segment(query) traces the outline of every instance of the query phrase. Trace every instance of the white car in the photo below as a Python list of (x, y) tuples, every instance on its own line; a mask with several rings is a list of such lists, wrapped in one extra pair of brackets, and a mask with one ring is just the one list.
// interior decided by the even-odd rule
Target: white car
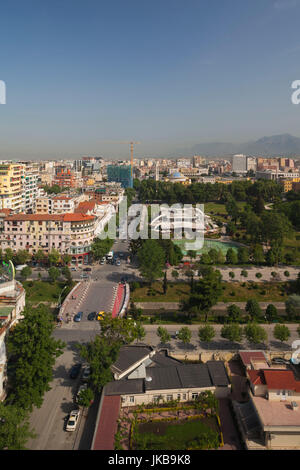
[(80, 410), (74, 410), (70, 413), (66, 426), (66, 431), (75, 431), (75, 429), (76, 429), (80, 414)]

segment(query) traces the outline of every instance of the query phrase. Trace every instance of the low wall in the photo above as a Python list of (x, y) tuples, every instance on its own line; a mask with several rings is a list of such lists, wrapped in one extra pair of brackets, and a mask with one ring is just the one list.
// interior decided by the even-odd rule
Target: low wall
[[(218, 351), (220, 350), (206, 352), (202, 352), (197, 353), (193, 352), (180, 353), (176, 353), (168, 350), (168, 355), (173, 358), (182, 361), (186, 360), (195, 361), (199, 361), (206, 362), (212, 360), (219, 360), (227, 362), (233, 359), (238, 359), (239, 355), (238, 351)], [(264, 351), (268, 359), (270, 360), (276, 357), (280, 357), (285, 359), (290, 360), (292, 356), (292, 351)]]
[(125, 286), (125, 296), (123, 304), (121, 309), (119, 313), (119, 317), (122, 317), (124, 315), (129, 303), (130, 297), (130, 288), (128, 283), (126, 283)]

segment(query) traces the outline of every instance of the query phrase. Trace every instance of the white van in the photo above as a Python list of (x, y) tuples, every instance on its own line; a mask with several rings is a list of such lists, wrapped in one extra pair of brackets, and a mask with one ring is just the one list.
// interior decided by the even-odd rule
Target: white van
[(24, 268), (28, 266), (25, 264), (21, 265), (17, 265), (15, 268), (15, 271), (22, 271), (23, 269)]

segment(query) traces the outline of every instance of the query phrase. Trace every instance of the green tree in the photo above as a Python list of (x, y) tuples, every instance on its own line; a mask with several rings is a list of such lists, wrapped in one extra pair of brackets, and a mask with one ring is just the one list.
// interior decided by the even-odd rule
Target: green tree
[(227, 307), (227, 318), (229, 322), (234, 322), (232, 323), (240, 322), (242, 317), (242, 313), (241, 310), (237, 305), (233, 304)]
[(189, 307), (193, 307), (195, 306), (201, 311), (205, 313), (205, 321), (207, 321), (208, 313), (213, 305), (217, 303), (221, 295), (222, 291), (222, 286), (221, 282), (222, 276), (218, 270), (211, 269), (206, 271), (205, 277), (194, 282), (193, 293), (191, 293), (189, 301)]
[(260, 326), (255, 323), (249, 323), (244, 329), (244, 333), (246, 338), (249, 343), (256, 344), (264, 343), (267, 339), (267, 334), (263, 327)]
[(65, 266), (68, 266), (70, 263), (72, 259), (72, 256), (68, 254), (64, 254), (62, 257), (62, 261)]
[(31, 430), (28, 420), (28, 413), (24, 410), (14, 405), (6, 404), (4, 402), (0, 402), (0, 450), (25, 450), (27, 440), (31, 438), (35, 438), (36, 434)]
[(273, 331), (273, 335), (275, 338), (276, 339), (282, 342), (287, 341), (291, 334), (289, 329), (286, 325), (282, 324), (276, 324)]
[(245, 247), (239, 247), (238, 252), (238, 261), (240, 264), (244, 264), (248, 263), (249, 259), (249, 252), (247, 248)]
[(162, 277), (163, 273), (162, 270), (164, 263), (164, 251), (156, 240), (149, 239), (145, 241), (141, 248), (138, 252), (139, 268), (141, 274), (152, 286), (152, 282), (156, 279)]
[(226, 262), (229, 264), (236, 264), (238, 263), (238, 259), (237, 254), (233, 249), (234, 248), (230, 248), (227, 250), (226, 257)]
[(52, 282), (54, 283), (59, 277), (60, 275), (60, 270), (54, 266), (51, 266), (48, 271), (48, 274), (51, 281)]
[(269, 304), (266, 309), (266, 317), (269, 322), (271, 322), (278, 319), (278, 313), (277, 309), (273, 304)]
[(171, 274), (175, 281), (176, 280), (177, 280), (179, 276), (179, 274), (177, 270), (172, 270)]
[(207, 326), (199, 327), (198, 332), (198, 334), (200, 341), (207, 342), (211, 342), (212, 340), (215, 336), (215, 332), (214, 328), (210, 325), (205, 325)]
[(286, 311), (288, 320), (292, 320), (296, 318), (299, 314), (300, 308), (300, 295), (294, 294), (289, 296), (285, 303)]
[(102, 239), (98, 238), (96, 238), (92, 244), (91, 249), (92, 255), (95, 260), (99, 260), (103, 258), (110, 250), (114, 242), (114, 240), (109, 238)]
[(117, 341), (112, 341), (109, 337), (97, 335), (94, 340), (86, 344), (78, 344), (78, 348), (81, 356), (89, 363), (91, 368), (90, 381), (95, 390), (100, 391), (109, 381), (113, 380), (113, 375), (111, 371), (111, 367), (117, 359), (120, 349), (121, 344)]
[(249, 314), (251, 321), (256, 321), (262, 315), (262, 311), (256, 299), (251, 299), (247, 301), (245, 309), (248, 314)]
[(46, 255), (40, 248), (36, 253), (35, 252), (34, 258), (36, 261), (36, 262), (40, 264), (44, 259), (45, 261)]
[(113, 318), (106, 314), (104, 318), (101, 322), (101, 337), (105, 337), (111, 341), (112, 343), (116, 343), (120, 345), (129, 344), (137, 339), (138, 328), (139, 324), (132, 319), (127, 319), (123, 317), (119, 317)]
[(184, 343), (184, 344), (188, 344), (190, 343), (192, 334), (190, 329), (187, 327), (182, 327), (179, 331), (178, 335), (178, 339)]
[(87, 389), (82, 390), (79, 394), (77, 401), (79, 406), (82, 406), (88, 408), (92, 403), (94, 399), (94, 394), (91, 388), (87, 388)]
[[(72, 279), (72, 275), (70, 270), (68, 266), (66, 264), (62, 269), (62, 273), (65, 278), (67, 282), (67, 285), (71, 286), (73, 282)], [(50, 269), (52, 269), (51, 267)]]
[(12, 249), (8, 248), (7, 249), (6, 247), (4, 256), (4, 260), (7, 264), (8, 261), (13, 260), (14, 254)]
[(170, 341), (171, 337), (166, 328), (160, 327), (158, 327), (157, 330), (157, 336), (159, 337), (162, 344), (166, 344)]
[(239, 325), (235, 323), (230, 323), (232, 324), (225, 325), (222, 327), (221, 332), (221, 336), (226, 339), (227, 339), (232, 342), (236, 342), (239, 343), (242, 341), (243, 335), (243, 328)]
[(253, 252), (252, 254), (254, 263), (257, 265), (260, 265), (264, 263), (265, 261), (264, 253), (263, 249), (261, 245), (255, 245), (254, 249), (253, 247)]
[(52, 249), (48, 256), (48, 259), (50, 266), (56, 265), (59, 262), (60, 258), (60, 254), (57, 250), (53, 249)]
[(24, 267), (21, 271), (21, 275), (22, 279), (26, 280), (32, 273), (32, 269), (28, 266)]
[(135, 332), (135, 334), (136, 340), (141, 342), (145, 337), (146, 336), (146, 332), (144, 328), (141, 324), (140, 322), (136, 323)]
[(18, 250), (14, 257), (14, 261), (16, 265), (21, 265), (25, 264), (30, 260), (31, 256), (27, 250)]
[(52, 336), (54, 325), (52, 315), (44, 305), (40, 305), (36, 308), (25, 308), (24, 313), (24, 319), (15, 326), (8, 336), (7, 346), (8, 356), (8, 363), (13, 364), (12, 373), (9, 377), (9, 384), (12, 391), (10, 397), (12, 403), (17, 405), (25, 410), (32, 410), (33, 405), (40, 407), (43, 401), (43, 396), (46, 391), (51, 390), (49, 384), (52, 379), (53, 369), (56, 359), (61, 354), (65, 344), (59, 340), (57, 342)]

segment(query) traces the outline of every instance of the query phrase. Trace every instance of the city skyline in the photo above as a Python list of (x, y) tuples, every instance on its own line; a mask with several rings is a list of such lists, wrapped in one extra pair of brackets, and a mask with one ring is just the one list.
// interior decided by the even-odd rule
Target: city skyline
[(101, 155), (116, 159), (129, 157), (129, 148), (114, 142), (132, 139), (142, 141), (135, 156), (178, 155), (194, 145), (209, 142), (245, 142), (258, 139), (265, 135), (288, 133), (299, 136), (298, 128), (300, 108), (291, 102), (291, 83), (299, 78), (298, 69), (299, 44), (297, 18), (300, 7), (299, 1), (283, 1), (268, 0), (243, 3), (231, 0), (226, 3), (190, 0), (187, 4), (172, 1), (146, 3), (138, 1), (106, 3), (90, 0), (83, 5), (79, 1), (42, 3), (35, 1), (25, 4), (19, 1), (2, 7), (0, 23), (1, 59), (0, 79), (6, 83), (7, 103), (0, 106), (1, 144), (0, 158), (15, 158), (38, 159), (79, 157), (83, 155)]

